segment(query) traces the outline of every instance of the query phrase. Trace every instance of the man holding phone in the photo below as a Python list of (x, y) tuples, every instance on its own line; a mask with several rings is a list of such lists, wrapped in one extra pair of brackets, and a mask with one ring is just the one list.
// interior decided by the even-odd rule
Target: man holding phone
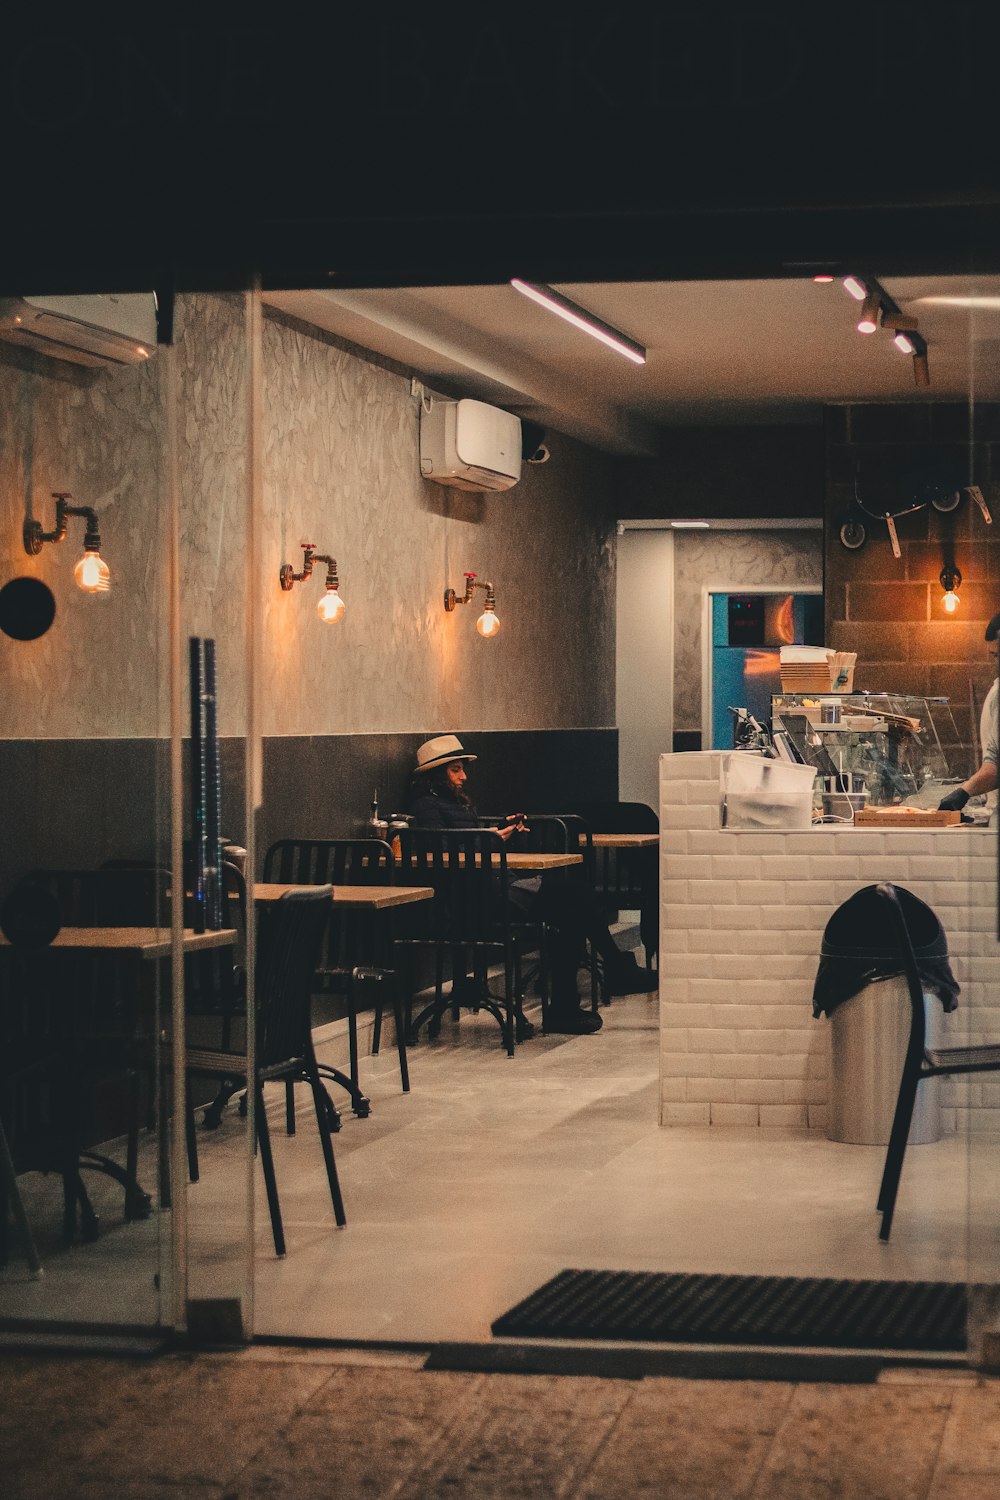
[[(602, 1028), (601, 1016), (581, 1007), (577, 986), (578, 961), (588, 939), (602, 956), (611, 994), (647, 993), (657, 987), (656, 974), (639, 966), (633, 953), (619, 950), (591, 892), (581, 885), (535, 878), (513, 882), (510, 888), (510, 899), (524, 910), (538, 914), (547, 922), (552, 938), (552, 997), (548, 1029), (559, 1034), (589, 1034)], [(442, 735), (420, 745), (413, 777), (410, 811), (416, 827), (445, 830), (482, 826), (482, 821), (466, 791), (466, 764), (476, 760), (454, 735)], [(504, 841), (527, 826), (524, 812), (508, 814), (495, 830)]]

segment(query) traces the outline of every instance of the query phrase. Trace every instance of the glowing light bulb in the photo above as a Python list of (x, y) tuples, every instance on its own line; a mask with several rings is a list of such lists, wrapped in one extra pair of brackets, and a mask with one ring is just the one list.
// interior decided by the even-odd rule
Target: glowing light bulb
[(954, 613), (960, 601), (960, 597), (953, 589), (947, 591), (944, 595), (942, 601), (942, 605), (945, 611), (949, 613)]
[(500, 622), (493, 609), (488, 607), (476, 622), (476, 629), (483, 638), (491, 638), (498, 634), (500, 627)]
[(110, 588), (110, 575), (109, 568), (97, 551), (87, 550), (74, 567), (74, 577), (77, 584), (83, 591), (90, 593), (107, 593)]
[(328, 589), (321, 598), (317, 606), (317, 612), (322, 621), (333, 624), (338, 623), (346, 612), (346, 605), (344, 600), (337, 589)]

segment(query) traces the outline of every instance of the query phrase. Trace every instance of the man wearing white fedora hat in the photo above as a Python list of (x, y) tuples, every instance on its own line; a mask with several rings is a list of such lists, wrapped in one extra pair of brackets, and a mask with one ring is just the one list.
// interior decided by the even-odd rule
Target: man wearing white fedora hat
[[(515, 882), (511, 888), (512, 899), (520, 906), (537, 909), (545, 918), (552, 936), (552, 1000), (547, 1028), (557, 1033), (586, 1034), (599, 1030), (603, 1022), (598, 1014), (581, 1008), (577, 986), (578, 959), (588, 939), (603, 958), (611, 994), (645, 993), (656, 988), (656, 975), (639, 967), (632, 953), (623, 953), (616, 945), (591, 893), (584, 887), (536, 879)], [(445, 830), (481, 826), (481, 820), (466, 790), (466, 764), (478, 758), (465, 749), (456, 735), (433, 737), (418, 748), (414, 770), (410, 812), (416, 827)], [(505, 840), (526, 827), (523, 814), (512, 814), (495, 831)]]

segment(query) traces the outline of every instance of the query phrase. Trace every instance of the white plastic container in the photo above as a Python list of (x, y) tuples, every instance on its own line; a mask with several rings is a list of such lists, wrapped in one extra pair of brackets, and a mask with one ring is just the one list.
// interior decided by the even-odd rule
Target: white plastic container
[(816, 771), (814, 767), (776, 759), (768, 759), (753, 752), (734, 751), (722, 762), (722, 789), (723, 825), (728, 828), (783, 830), (809, 828), (812, 820), (813, 794)]

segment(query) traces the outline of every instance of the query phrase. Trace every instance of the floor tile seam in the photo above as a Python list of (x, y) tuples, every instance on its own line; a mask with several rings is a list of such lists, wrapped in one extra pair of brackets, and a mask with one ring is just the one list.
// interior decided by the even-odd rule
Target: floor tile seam
[[(557, 1493), (558, 1500), (571, 1500), (585, 1486), (588, 1479), (598, 1468), (601, 1459), (612, 1443), (613, 1438), (624, 1425), (628, 1410), (634, 1402), (640, 1382), (632, 1382), (632, 1388), (624, 1392), (624, 1398), (603, 1437), (595, 1446), (587, 1460), (583, 1461), (575, 1474), (567, 1476), (566, 1484), (561, 1485)], [(570, 1376), (565, 1378), (588, 1378)]]
[[(746, 1500), (770, 1500), (773, 1493), (772, 1472), (772, 1458), (777, 1468), (777, 1457), (780, 1446), (786, 1442), (788, 1436), (803, 1432), (801, 1426), (796, 1426), (796, 1406), (806, 1398), (804, 1389), (809, 1386), (809, 1382), (797, 1381), (790, 1386), (780, 1420), (776, 1423), (770, 1442), (766, 1444), (753, 1483), (746, 1492)], [(926, 1500), (926, 1496), (912, 1495), (908, 1500)]]
[[(798, 1386), (797, 1382), (790, 1387), (784, 1397), (785, 1405), (780, 1420), (776, 1422), (769, 1441), (761, 1444), (761, 1451), (752, 1479), (745, 1492), (745, 1500), (771, 1500), (773, 1489), (769, 1480), (763, 1489), (765, 1475), (772, 1473), (772, 1461), (776, 1456), (779, 1440), (790, 1417)], [(917, 1496), (910, 1500), (918, 1500)]]
[[(481, 1398), (487, 1377), (478, 1372), (463, 1384), (461, 1398), (449, 1407), (446, 1419), (438, 1427), (436, 1433), (424, 1448), (417, 1451), (407, 1473), (399, 1478), (386, 1493), (386, 1500), (396, 1500), (408, 1486), (415, 1500), (424, 1500), (424, 1496), (440, 1492), (433, 1480), (440, 1477), (453, 1453), (455, 1435), (467, 1412), (472, 1412), (475, 1418), (471, 1426), (470, 1437), (481, 1434), (487, 1420), (486, 1403)], [(432, 1371), (421, 1371), (428, 1374), (443, 1373)]]

